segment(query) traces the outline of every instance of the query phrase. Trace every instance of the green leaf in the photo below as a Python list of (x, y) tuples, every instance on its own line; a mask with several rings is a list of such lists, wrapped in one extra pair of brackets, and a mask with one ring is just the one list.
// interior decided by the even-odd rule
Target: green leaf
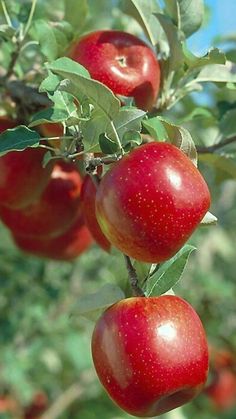
[(13, 150), (21, 151), (28, 147), (38, 146), (39, 144), (40, 135), (35, 131), (29, 129), (25, 126), (22, 125), (15, 128), (4, 131), (4, 133), (0, 134), (0, 151), (1, 155)]
[(29, 125), (31, 127), (32, 127), (46, 123), (50, 123), (63, 122), (68, 118), (68, 114), (67, 110), (54, 108), (52, 107), (53, 108), (48, 108), (38, 112), (34, 114)]
[(87, 0), (80, 0), (78, 3), (78, 0), (64, 0), (64, 4), (65, 10), (64, 19), (70, 23), (73, 27), (76, 35), (82, 32), (84, 26), (86, 22), (86, 18), (88, 14), (88, 7)]
[(109, 124), (103, 114), (98, 110), (93, 110), (89, 123), (81, 121), (81, 126), (80, 126), (83, 136), (83, 141), (85, 152), (90, 151), (101, 151), (99, 144), (99, 136), (105, 134), (103, 133), (107, 131)]
[(205, 108), (201, 107), (195, 107), (191, 112), (187, 114), (187, 113), (181, 118), (178, 121), (179, 125), (180, 124), (184, 122), (192, 121), (195, 119), (204, 119), (213, 120), (215, 119), (213, 114), (212, 113), (212, 112)]
[(191, 35), (199, 29), (203, 21), (204, 13), (204, 4), (203, 0), (165, 0), (166, 10), (171, 17), (178, 28), (184, 32), (187, 37)]
[(34, 21), (30, 32), (33, 38), (34, 39), (39, 42), (40, 46), (40, 50), (44, 55), (44, 56), (50, 60), (53, 60), (57, 58), (59, 53), (57, 39), (55, 35), (55, 33), (50, 23), (45, 20), (41, 19)]
[(216, 180), (219, 182), (223, 181), (227, 179), (236, 179), (236, 161), (231, 158), (218, 154), (207, 153), (205, 154), (199, 154), (199, 160), (208, 165), (212, 166), (214, 169), (216, 173)]
[(188, 65), (189, 69), (193, 69), (203, 67), (210, 64), (223, 64), (223, 66), (226, 62), (226, 58), (225, 53), (217, 48), (211, 48), (207, 53), (207, 54), (202, 57), (195, 56), (188, 48), (186, 44), (187, 43), (183, 43), (183, 52), (185, 59), (185, 63)]
[(48, 71), (48, 75), (42, 82), (39, 87), (39, 92), (43, 92), (52, 93), (57, 89), (61, 81), (60, 77), (54, 74), (50, 71)]
[(229, 82), (236, 83), (236, 64), (235, 64), (231, 62), (227, 62), (225, 65), (221, 64), (213, 64), (205, 66), (199, 73), (196, 79), (194, 80), (198, 82), (198, 83), (203, 82), (210, 82), (225, 83)]
[(119, 113), (120, 103), (111, 90), (101, 83), (97, 81), (88, 78), (83, 71), (83, 69), (86, 71), (83, 67), (68, 58), (61, 58), (48, 65), (48, 68), (53, 72), (67, 79), (63, 86), (61, 86), (61, 90), (63, 90), (69, 93), (79, 100), (81, 100), (81, 96), (88, 98), (91, 104), (93, 104), (95, 108), (100, 110), (104, 117), (109, 120), (113, 120), (116, 115)]
[(99, 137), (99, 143), (101, 151), (106, 154), (112, 154), (118, 151), (118, 148), (117, 143), (104, 134), (100, 134)]
[(132, 130), (133, 131), (141, 131), (141, 124), (142, 120), (146, 114), (145, 112), (141, 110), (134, 107), (121, 107), (113, 122), (120, 138), (121, 138), (128, 132)]
[(142, 144), (142, 138), (139, 132), (138, 131), (130, 130), (125, 133), (122, 138), (122, 146), (124, 147), (125, 151), (129, 151), (132, 148)]
[(148, 2), (145, 0), (124, 0), (122, 3), (122, 9), (125, 13), (134, 17), (141, 26), (146, 34), (153, 45), (160, 43), (161, 35), (162, 30), (154, 14), (155, 13), (159, 13), (161, 10), (157, 4), (155, 0), (149, 0)]
[(179, 281), (183, 273), (189, 257), (193, 250), (196, 248), (190, 245), (185, 245), (179, 252), (168, 261), (160, 265), (159, 269), (155, 272), (153, 276), (151, 276), (147, 283), (146, 287), (145, 292), (147, 296), (157, 296), (167, 292), (170, 289)]
[(169, 122), (168, 120), (161, 117), (155, 117), (143, 121), (143, 125), (154, 139), (161, 141), (168, 141), (179, 148), (191, 159), (195, 166), (197, 166), (197, 153), (195, 145), (193, 140), (189, 132), (187, 129)]
[(91, 319), (97, 319), (101, 313), (103, 311), (110, 306), (120, 300), (126, 298), (121, 288), (114, 284), (110, 284), (108, 283), (96, 292), (92, 294), (87, 295), (83, 295), (82, 297), (78, 299), (72, 311), (72, 315), (82, 315)]
[(66, 22), (49, 22), (44, 19), (38, 19), (33, 22), (30, 32), (32, 37), (38, 42), (40, 46), (40, 50), (46, 58), (50, 60), (54, 60), (64, 53), (66, 49), (71, 42), (73, 37), (73, 31), (71, 26)]
[(168, 41), (169, 47), (169, 60), (168, 68), (169, 66), (169, 71), (178, 70), (180, 66), (184, 64), (184, 56), (182, 46), (183, 39), (181, 39), (181, 34), (179, 30), (173, 24), (168, 18), (168, 17), (162, 14), (157, 14), (154, 16), (156, 16), (160, 23), (164, 31)]
[(236, 109), (230, 109), (224, 114), (220, 121), (219, 126), (220, 131), (223, 137), (228, 138), (233, 136), (236, 135)]

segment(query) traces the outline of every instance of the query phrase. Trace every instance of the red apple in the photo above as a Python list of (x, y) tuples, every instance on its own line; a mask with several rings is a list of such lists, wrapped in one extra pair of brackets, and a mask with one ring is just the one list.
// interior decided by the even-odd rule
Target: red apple
[(48, 238), (46, 239), (34, 237), (12, 235), (16, 245), (23, 251), (34, 255), (39, 257), (63, 261), (69, 261), (74, 259), (81, 255), (85, 251), (89, 248), (93, 241), (92, 237), (88, 229), (85, 225), (82, 217), (80, 215), (78, 218), (68, 230), (61, 235), (54, 238)]
[(81, 200), (82, 210), (85, 222), (97, 244), (104, 250), (109, 252), (110, 248), (110, 244), (102, 232), (96, 218), (95, 207), (96, 186), (91, 178), (92, 177), (88, 175), (84, 178), (81, 190)]
[(48, 406), (48, 398), (46, 394), (43, 392), (41, 391), (37, 393), (34, 396), (31, 404), (25, 408), (24, 417), (24, 419), (40, 419), (41, 416)]
[(59, 162), (54, 168), (48, 185), (39, 199), (23, 209), (15, 210), (3, 207), (0, 207), (0, 216), (2, 220), (12, 231), (16, 235), (20, 235), (32, 237), (55, 237), (61, 234), (71, 226), (81, 212), (80, 195), (82, 180), (80, 175), (75, 165), (71, 163)]
[(196, 228), (210, 206), (210, 196), (208, 188), (201, 174), (186, 155), (176, 147), (170, 144), (153, 142), (141, 146), (122, 158), (107, 172), (100, 182), (96, 196), (96, 211), (97, 219), (104, 234), (110, 242), (125, 254), (141, 261), (155, 263), (169, 259), (181, 248)]
[(220, 368), (222, 369), (215, 370), (213, 376), (214, 377), (212, 382), (205, 390), (205, 392), (217, 410), (224, 411), (230, 409), (236, 405), (236, 373), (228, 368)]
[(180, 406), (189, 401), (200, 392), (206, 380), (208, 371), (208, 349), (205, 333), (201, 322), (196, 312), (187, 302), (176, 296), (165, 295), (158, 297), (135, 297), (123, 300), (108, 308), (97, 322), (92, 337), (92, 354), (94, 363), (99, 379), (112, 399), (125, 411), (135, 416), (146, 417), (159, 415)]
[(81, 38), (73, 47), (71, 53), (71, 57), (85, 67), (89, 72), (91, 77), (101, 82), (111, 89), (116, 94), (128, 97), (134, 97), (137, 106), (145, 110), (151, 110), (157, 98), (160, 82), (160, 67), (154, 52), (142, 41), (133, 35), (121, 31), (107, 30), (103, 30), (90, 33)]
[[(44, 137), (50, 138), (51, 137), (59, 137), (63, 136), (63, 128), (62, 124), (56, 123), (55, 124), (49, 123), (45, 123), (40, 126), (40, 130)], [(54, 148), (60, 148), (61, 142), (60, 140), (48, 140), (49, 145)]]
[[(43, 159), (45, 154), (45, 150), (38, 148), (28, 148), (22, 151), (13, 151), (6, 154), (0, 158), (0, 201), (2, 205), (15, 209), (25, 207), (35, 200), (42, 192), (48, 181), (52, 170), (52, 166), (48, 165), (43, 169)], [(13, 128), (17, 123), (6, 118), (0, 118), (0, 132), (2, 132), (9, 128)]]

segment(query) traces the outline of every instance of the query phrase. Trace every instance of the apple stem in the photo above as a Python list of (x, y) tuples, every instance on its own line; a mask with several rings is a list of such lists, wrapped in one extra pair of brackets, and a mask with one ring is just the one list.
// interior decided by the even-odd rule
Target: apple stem
[(138, 283), (138, 279), (136, 271), (132, 264), (130, 259), (129, 256), (125, 255), (124, 256), (125, 260), (127, 269), (128, 271), (130, 283), (132, 290), (134, 296), (140, 296), (144, 297), (145, 295)]

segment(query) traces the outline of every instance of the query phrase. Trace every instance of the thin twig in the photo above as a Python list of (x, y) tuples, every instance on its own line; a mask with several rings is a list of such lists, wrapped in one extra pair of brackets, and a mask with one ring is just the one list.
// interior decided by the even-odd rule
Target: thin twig
[(28, 19), (27, 23), (26, 24), (24, 33), (23, 37), (23, 41), (24, 40), (30, 28), (34, 14), (36, 6), (37, 0), (32, 0), (32, 4)]
[(145, 295), (138, 283), (138, 279), (136, 271), (133, 266), (129, 257), (130, 256), (124, 255), (125, 260), (127, 269), (128, 271), (130, 283), (134, 296), (145, 296)]
[(236, 142), (236, 137), (230, 137), (232, 138), (227, 138), (223, 141), (217, 143), (210, 146), (196, 146), (197, 152), (201, 154), (212, 153), (213, 153), (219, 149), (223, 148), (228, 145), (232, 143)]
[(7, 10), (7, 8), (4, 0), (1, 0), (1, 3), (3, 11), (7, 24), (11, 27), (13, 27), (9, 14)]
[(64, 412), (68, 409), (70, 405), (78, 399), (80, 399), (83, 395), (87, 393), (87, 388), (89, 384), (93, 381), (93, 375), (88, 373), (86, 377), (84, 373), (84, 377), (82, 377), (81, 382), (76, 383), (72, 384), (69, 388), (56, 399), (49, 408), (44, 414), (40, 416), (40, 419), (56, 419), (62, 416)]

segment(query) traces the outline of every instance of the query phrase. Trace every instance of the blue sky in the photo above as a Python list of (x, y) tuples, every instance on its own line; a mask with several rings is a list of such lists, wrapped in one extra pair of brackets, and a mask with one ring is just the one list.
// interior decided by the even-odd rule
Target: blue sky
[(202, 54), (208, 50), (211, 46), (213, 37), (220, 34), (228, 35), (226, 34), (236, 33), (236, 0), (205, 0), (205, 3), (210, 6), (212, 12), (210, 20), (207, 26), (200, 30), (194, 35), (189, 39), (189, 45), (191, 49), (194, 53), (198, 53)]

